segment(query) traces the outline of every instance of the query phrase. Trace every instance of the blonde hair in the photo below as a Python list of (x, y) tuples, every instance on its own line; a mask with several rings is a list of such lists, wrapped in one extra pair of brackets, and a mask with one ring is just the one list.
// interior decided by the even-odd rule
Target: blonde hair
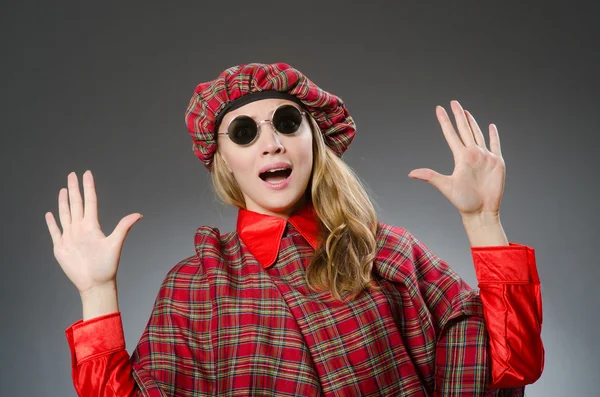
[[(306, 193), (310, 198), (318, 218), (320, 243), (306, 271), (306, 283), (312, 290), (328, 290), (335, 299), (342, 300), (342, 294), (348, 294), (349, 299), (355, 299), (364, 288), (381, 289), (373, 280), (371, 273), (376, 252), (376, 243), (377, 221), (375, 209), (365, 189), (352, 169), (326, 145), (317, 123), (309, 116), (313, 139), (313, 167)], [(212, 181), (217, 195), (225, 202), (241, 208), (245, 208), (245, 201), (239, 185), (225, 163), (218, 149), (214, 157), (212, 171)]]

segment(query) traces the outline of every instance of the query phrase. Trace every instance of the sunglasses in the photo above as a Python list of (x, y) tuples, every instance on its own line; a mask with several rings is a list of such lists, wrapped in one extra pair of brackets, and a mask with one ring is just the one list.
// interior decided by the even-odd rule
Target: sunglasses
[(238, 145), (243, 146), (247, 146), (253, 143), (258, 137), (260, 133), (259, 128), (262, 123), (270, 122), (274, 131), (286, 135), (290, 135), (298, 131), (301, 125), (303, 116), (307, 113), (299, 110), (296, 106), (286, 104), (281, 106), (274, 110), (270, 120), (263, 120), (256, 122), (251, 117), (243, 115), (237, 116), (229, 122), (226, 133), (219, 133), (216, 135), (228, 135), (231, 140)]

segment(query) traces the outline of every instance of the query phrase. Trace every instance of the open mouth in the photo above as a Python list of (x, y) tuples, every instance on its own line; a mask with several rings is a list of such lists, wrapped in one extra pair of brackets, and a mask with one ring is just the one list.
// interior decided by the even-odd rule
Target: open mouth
[(286, 180), (290, 176), (292, 172), (292, 168), (279, 168), (260, 173), (259, 176), (262, 180), (275, 185), (279, 184)]

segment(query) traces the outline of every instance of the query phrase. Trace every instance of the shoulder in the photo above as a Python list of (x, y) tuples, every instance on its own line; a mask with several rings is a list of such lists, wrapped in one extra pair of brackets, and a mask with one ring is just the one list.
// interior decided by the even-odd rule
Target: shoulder
[(396, 243), (401, 244), (409, 244), (410, 246), (417, 245), (423, 246), (423, 243), (409, 230), (406, 227), (389, 224), (379, 221), (378, 220), (377, 235), (376, 237), (379, 244), (392, 244)]
[(400, 226), (392, 225), (379, 221), (376, 234), (377, 246), (374, 266), (376, 271), (386, 279), (391, 280), (403, 279), (414, 272), (414, 267), (412, 250), (414, 244), (413, 235), (405, 228)]
[(234, 231), (222, 234), (217, 227), (209, 226), (202, 226), (196, 229), (193, 242), (194, 242), (195, 254), (181, 260), (174, 265), (168, 272), (162, 285), (183, 281), (183, 279), (190, 281), (190, 277), (204, 278), (204, 273), (207, 261), (214, 259), (218, 260), (221, 256), (221, 249), (231, 244), (237, 234)]
[(416, 260), (424, 255), (430, 257), (430, 259), (437, 259), (428, 247), (408, 229), (404, 227), (387, 224), (382, 222), (378, 222), (377, 233), (376, 237), (378, 248), (378, 254), (399, 255), (409, 259)]
[(240, 241), (237, 233), (235, 230), (222, 234), (217, 227), (209, 226), (201, 226), (196, 231), (194, 239), (194, 244), (197, 255), (201, 260), (220, 260), (229, 253), (235, 252), (239, 252)]
[(438, 257), (422, 242), (410, 231), (404, 227), (387, 224), (382, 222), (378, 222), (377, 235), (377, 251), (375, 259), (375, 266), (377, 271), (385, 278), (389, 280), (396, 280), (408, 278), (421, 279), (425, 274), (446, 271), (447, 265), (443, 260)]
[(223, 234), (220, 231), (217, 227), (209, 226), (201, 226), (195, 230), (194, 243), (197, 254), (201, 257), (206, 251), (210, 252), (215, 250), (220, 251), (221, 247), (231, 244), (235, 239), (237, 232), (233, 231)]
[(383, 245), (400, 241), (407, 238), (409, 234), (408, 230), (403, 227), (389, 224), (379, 221), (377, 223), (377, 236), (376, 236), (378, 243)]
[(419, 246), (421, 244), (411, 232), (405, 228), (400, 226), (392, 225), (379, 221), (378, 223), (376, 236), (377, 244), (377, 257), (379, 258), (391, 256), (398, 256), (408, 258), (412, 257), (415, 246)]

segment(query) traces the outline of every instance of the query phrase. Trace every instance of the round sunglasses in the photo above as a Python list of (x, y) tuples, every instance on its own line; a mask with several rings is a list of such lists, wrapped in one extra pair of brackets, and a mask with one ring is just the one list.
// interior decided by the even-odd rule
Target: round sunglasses
[(216, 135), (228, 135), (231, 140), (238, 145), (243, 146), (247, 146), (253, 143), (258, 137), (260, 133), (260, 125), (266, 122), (270, 122), (274, 131), (286, 135), (294, 134), (301, 127), (303, 116), (307, 113), (299, 110), (296, 106), (286, 104), (279, 107), (272, 113), (271, 119), (263, 120), (257, 122), (249, 116), (243, 115), (237, 116), (230, 121), (227, 127), (227, 132), (223, 133), (219, 133)]

